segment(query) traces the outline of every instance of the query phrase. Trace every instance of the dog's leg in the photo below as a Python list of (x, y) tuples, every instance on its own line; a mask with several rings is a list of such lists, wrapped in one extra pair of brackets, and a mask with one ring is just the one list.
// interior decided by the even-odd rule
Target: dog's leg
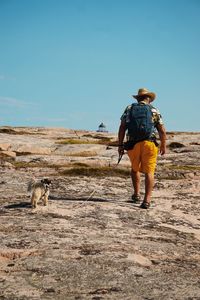
[(44, 206), (47, 206), (48, 204), (48, 193), (46, 193), (43, 198), (43, 202)]
[(32, 208), (36, 208), (37, 206), (37, 199), (34, 194), (33, 194), (31, 198), (31, 204)]

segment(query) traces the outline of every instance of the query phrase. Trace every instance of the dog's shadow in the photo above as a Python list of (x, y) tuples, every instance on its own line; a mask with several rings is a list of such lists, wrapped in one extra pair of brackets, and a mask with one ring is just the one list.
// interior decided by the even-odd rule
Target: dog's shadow
[(21, 202), (19, 203), (15, 203), (4, 206), (4, 208), (9, 209), (19, 209), (30, 208), (31, 206), (30, 202)]

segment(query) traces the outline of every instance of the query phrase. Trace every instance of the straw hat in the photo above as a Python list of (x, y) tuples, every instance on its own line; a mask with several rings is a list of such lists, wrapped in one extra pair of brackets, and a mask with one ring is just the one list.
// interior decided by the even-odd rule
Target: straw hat
[(151, 98), (151, 102), (152, 101), (156, 98), (156, 94), (152, 92), (148, 91), (149, 90), (145, 88), (141, 88), (138, 90), (138, 94), (137, 95), (133, 95), (134, 98), (138, 100), (139, 99), (144, 96), (147, 96)]

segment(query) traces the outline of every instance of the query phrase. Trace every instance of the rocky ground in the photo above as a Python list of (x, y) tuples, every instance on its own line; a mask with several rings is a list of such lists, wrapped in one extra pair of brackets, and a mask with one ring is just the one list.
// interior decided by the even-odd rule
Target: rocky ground
[[(64, 129), (22, 128), (0, 127), (0, 194), (0, 299), (11, 300), (40, 299), (77, 300), (86, 299), (90, 300), (113, 299), (147, 300), (160, 299), (200, 299), (200, 162), (200, 133), (168, 133), (168, 153), (163, 157), (159, 157), (156, 175), (156, 179), (151, 208), (146, 211), (129, 202), (132, 191), (128, 158), (124, 156), (120, 164), (116, 167), (117, 160), (116, 135), (107, 133), (102, 134), (94, 132), (76, 131)], [(45, 177), (51, 178), (52, 182), (49, 204), (46, 208), (40, 203), (37, 209), (32, 209), (30, 205), (30, 197), (27, 192), (27, 184), (31, 178), (40, 179)]]

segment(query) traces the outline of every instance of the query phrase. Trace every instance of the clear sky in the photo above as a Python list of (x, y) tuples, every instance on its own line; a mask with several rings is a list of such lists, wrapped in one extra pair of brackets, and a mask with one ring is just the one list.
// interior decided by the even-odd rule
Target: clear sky
[(114, 132), (118, 130), (120, 116), (127, 105), (133, 101), (132, 94), (137, 94), (138, 88), (145, 87), (157, 94), (154, 104), (162, 113), (167, 131), (200, 131), (200, 96), (198, 92), (200, 85), (200, 0), (0, 0), (0, 125), (61, 127), (77, 129), (96, 130), (102, 121), (106, 124), (108, 130)]

